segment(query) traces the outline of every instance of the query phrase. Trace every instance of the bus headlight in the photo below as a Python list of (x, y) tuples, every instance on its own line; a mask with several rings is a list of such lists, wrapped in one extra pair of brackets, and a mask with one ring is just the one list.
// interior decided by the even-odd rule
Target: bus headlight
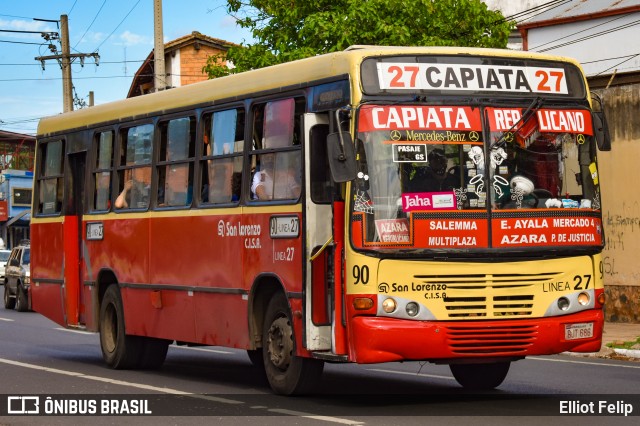
[(396, 302), (393, 298), (388, 298), (384, 300), (382, 304), (382, 308), (385, 313), (391, 313), (395, 311), (397, 306)]
[(570, 303), (569, 299), (565, 297), (560, 297), (557, 302), (557, 305), (560, 310), (565, 311), (569, 309)]
[(589, 294), (585, 292), (581, 292), (578, 296), (577, 300), (580, 305), (584, 306), (590, 303), (590, 298)]
[(419, 314), (419, 305), (415, 302), (408, 302), (405, 307), (407, 315), (414, 317)]

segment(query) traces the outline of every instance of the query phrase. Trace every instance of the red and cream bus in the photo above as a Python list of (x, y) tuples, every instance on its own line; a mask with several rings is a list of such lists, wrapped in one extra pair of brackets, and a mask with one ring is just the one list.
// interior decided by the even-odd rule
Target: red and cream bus
[(584, 73), (574, 60), (520, 52), (461, 48), (357, 47), (343, 51), (226, 77), (43, 119), (39, 125), (32, 219), (31, 299), (33, 309), (66, 327), (99, 332), (103, 358), (111, 368), (160, 368), (171, 344), (224, 346), (245, 349), (254, 364), (263, 365), (272, 390), (285, 395), (308, 391), (321, 374), (323, 362), (374, 363), (419, 360), (448, 364), (459, 384), (471, 388), (493, 388), (503, 382), (511, 362), (532, 355), (598, 351), (601, 343), (604, 295), (601, 253), (604, 244), (597, 150), (609, 148), (602, 114), (593, 112)]

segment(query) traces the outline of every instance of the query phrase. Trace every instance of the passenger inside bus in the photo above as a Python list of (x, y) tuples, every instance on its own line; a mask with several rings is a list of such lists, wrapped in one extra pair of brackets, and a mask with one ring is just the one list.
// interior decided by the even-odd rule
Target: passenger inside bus
[(283, 153), (276, 157), (276, 154), (265, 154), (260, 157), (260, 170), (254, 174), (251, 190), (255, 197), (260, 200), (285, 199), (295, 199), (299, 198), (301, 190), (300, 179), (300, 169), (296, 167), (295, 154), (299, 155), (299, 151), (290, 155)]
[(439, 148), (435, 148), (429, 152), (427, 157), (428, 163), (428, 167), (420, 167), (416, 169), (416, 173), (410, 181), (408, 187), (408, 192), (438, 192), (451, 191), (459, 185), (458, 180), (455, 175), (447, 172), (448, 161), (443, 149)]
[[(126, 170), (123, 189), (114, 202), (114, 206), (119, 209), (132, 207), (133, 208), (146, 208), (149, 204), (149, 200), (151, 180), (151, 167), (140, 167), (130, 170)], [(131, 204), (134, 199), (134, 205)]]

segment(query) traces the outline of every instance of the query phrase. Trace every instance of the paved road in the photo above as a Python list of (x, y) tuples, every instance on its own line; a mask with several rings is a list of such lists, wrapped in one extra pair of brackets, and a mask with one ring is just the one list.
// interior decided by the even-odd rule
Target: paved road
[[(448, 367), (414, 362), (367, 365), (327, 365), (322, 382), (314, 396), (287, 398), (272, 395), (261, 371), (252, 367), (244, 351), (215, 347), (186, 348), (173, 346), (161, 371), (116, 371), (108, 369), (103, 364), (97, 335), (63, 329), (38, 314), (0, 310), (0, 409), (6, 410), (9, 396), (37, 396), (44, 401), (48, 395), (54, 400), (79, 400), (78, 404), (93, 402), (99, 407), (103, 399), (113, 399), (120, 404), (137, 400), (155, 414), (167, 415), (162, 417), (150, 416), (128, 417), (126, 422), (138, 424), (200, 424), (215, 417), (217, 423), (235, 425), (251, 423), (270, 424), (425, 424), (425, 417), (438, 416), (438, 424), (513, 424), (513, 416), (519, 416), (518, 423), (537, 424), (542, 420), (533, 415), (560, 416), (560, 400), (566, 400), (564, 413), (587, 411), (583, 417), (545, 417), (547, 423), (602, 424), (614, 419), (594, 416), (602, 409), (607, 410), (610, 406), (598, 407), (598, 401), (606, 401), (618, 411), (631, 408), (636, 416), (640, 413), (640, 398), (637, 385), (640, 381), (640, 363), (612, 360), (566, 356), (534, 357), (514, 363), (504, 384), (495, 391), (479, 394), (464, 392), (451, 376)], [(0, 424), (69, 424), (69, 417), (12, 416), (0, 418)], [(71, 419), (74, 424), (118, 424), (118, 418), (82, 416)], [(638, 419), (617, 417), (615, 421), (624, 424)], [(589, 412), (592, 399), (594, 414)], [(68, 406), (58, 409), (67, 413)]]

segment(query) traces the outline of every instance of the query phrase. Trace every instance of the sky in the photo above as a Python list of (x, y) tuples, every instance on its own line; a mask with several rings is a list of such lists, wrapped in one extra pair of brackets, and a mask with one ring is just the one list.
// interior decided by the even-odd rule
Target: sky
[[(41, 20), (59, 21), (61, 15), (68, 15), (71, 53), (100, 53), (99, 66), (95, 65), (93, 59), (87, 58), (83, 67), (77, 59), (72, 66), (72, 78), (77, 96), (88, 103), (90, 90), (94, 92), (95, 105), (126, 98), (135, 73), (152, 50), (154, 38), (153, 14), (153, 0), (0, 0), (0, 129), (18, 133), (35, 134), (39, 117), (60, 114), (63, 108), (62, 91), (62, 73), (59, 64), (53, 60), (45, 61), (45, 70), (35, 57), (53, 55), (41, 34), (10, 32), (15, 31), (48, 31), (59, 32), (58, 23)], [(163, 34), (165, 43), (196, 31), (208, 36), (236, 43), (252, 41), (250, 33), (236, 25), (234, 19), (226, 13), (226, 0), (163, 0)], [(58, 53), (61, 45), (56, 41)]]

